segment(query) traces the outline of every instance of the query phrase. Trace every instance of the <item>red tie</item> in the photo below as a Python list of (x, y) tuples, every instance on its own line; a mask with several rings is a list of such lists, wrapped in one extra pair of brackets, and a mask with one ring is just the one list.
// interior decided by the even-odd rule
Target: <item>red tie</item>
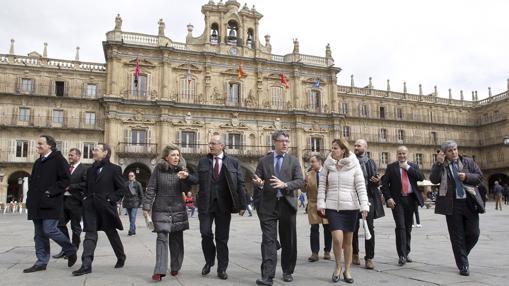
[(408, 178), (407, 171), (406, 169), (402, 169), (402, 195), (407, 197), (409, 188), (408, 183)]
[(217, 157), (215, 157), (214, 173), (214, 177), (217, 178), (219, 174), (219, 158)]
[(75, 166), (71, 165), (69, 167), (69, 172), (72, 174), (74, 167)]

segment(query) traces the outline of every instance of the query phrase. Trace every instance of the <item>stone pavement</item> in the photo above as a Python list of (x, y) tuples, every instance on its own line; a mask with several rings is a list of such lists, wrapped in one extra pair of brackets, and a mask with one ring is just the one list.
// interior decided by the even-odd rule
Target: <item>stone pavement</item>
[[(481, 236), (479, 242), (470, 255), (471, 276), (467, 277), (460, 276), (455, 266), (444, 217), (433, 213), (433, 209), (420, 209), (422, 228), (416, 229), (412, 232), (412, 249), (411, 256), (414, 262), (401, 267), (397, 266), (397, 256), (394, 243), (394, 224), (390, 210), (386, 210), (387, 216), (375, 221), (376, 235), (376, 270), (369, 270), (356, 266), (352, 266), (352, 274), (355, 280), (354, 285), (509, 285), (509, 265), (508, 236), (509, 209), (506, 205), (504, 211), (494, 211), (494, 203), (488, 203), (488, 213), (480, 216)], [(92, 274), (74, 278), (70, 272), (80, 267), (80, 261), (70, 270), (66, 265), (66, 260), (51, 260), (46, 271), (23, 275), (22, 270), (32, 265), (35, 260), (32, 223), (26, 220), (26, 215), (0, 214), (0, 285), (131, 285), (141, 285), (154, 284), (151, 279), (155, 258), (155, 235), (146, 229), (143, 218), (139, 215), (137, 235), (129, 238), (126, 231), (122, 231), (121, 235), (127, 254), (126, 266), (122, 269), (113, 269), (116, 260), (105, 235), (100, 233)], [(185, 232), (185, 257), (182, 270), (176, 278), (167, 275), (159, 285), (255, 285), (255, 280), (260, 276), (260, 247), (261, 235), (257, 217), (244, 217), (234, 216), (231, 222), (229, 279), (225, 281), (219, 280), (215, 274), (215, 267), (207, 277), (201, 277), (201, 269), (204, 263), (201, 249), (197, 215), (189, 220), (191, 229)], [(286, 283), (281, 280), (281, 271), (279, 264), (274, 285), (333, 285), (330, 280), (334, 267), (334, 262), (321, 260), (314, 263), (308, 263), (306, 258), (310, 255), (309, 244), (309, 229), (307, 217), (301, 208), (297, 217), (298, 231), (298, 259), (293, 283)], [(52, 253), (56, 253), (61, 249), (52, 242)], [(126, 216), (122, 215), (124, 226), (128, 225)]]

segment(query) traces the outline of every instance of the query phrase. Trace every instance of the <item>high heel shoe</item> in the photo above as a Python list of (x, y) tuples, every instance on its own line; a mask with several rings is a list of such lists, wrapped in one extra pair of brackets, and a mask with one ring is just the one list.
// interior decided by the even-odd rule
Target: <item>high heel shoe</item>
[(346, 272), (343, 272), (344, 280), (345, 282), (349, 283), (353, 283), (354, 281), (354, 279), (352, 277), (348, 278), (346, 276)]
[(153, 274), (152, 279), (152, 280), (157, 281), (161, 281), (162, 279), (162, 275), (160, 274)]
[(337, 274), (334, 272), (333, 271), (332, 278), (332, 282), (335, 283), (339, 282), (340, 280), (340, 274), (335, 275)]

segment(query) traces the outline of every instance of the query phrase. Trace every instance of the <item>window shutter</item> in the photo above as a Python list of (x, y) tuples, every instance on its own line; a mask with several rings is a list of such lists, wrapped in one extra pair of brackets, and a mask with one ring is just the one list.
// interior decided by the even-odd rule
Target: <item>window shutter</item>
[(29, 147), (29, 149), (27, 153), (27, 157), (31, 160), (36, 158), (36, 154), (34, 150), (35, 150), (35, 142), (34, 140), (30, 140), (28, 145)]
[(228, 133), (222, 135), (223, 139), (223, 141), (227, 147), (229, 143)]
[(130, 140), (129, 135), (129, 131), (126, 127), (126, 129), (124, 129), (124, 143), (127, 143), (125, 144), (129, 143)]
[(68, 81), (64, 81), (64, 96), (67, 97), (69, 96), (69, 93), (70, 85)]
[(134, 94), (133, 90), (135, 89), (134, 84), (134, 75), (129, 71), (127, 71), (127, 84), (128, 88), (127, 97), (132, 96)]
[(88, 93), (87, 89), (88, 85), (86, 82), (82, 84), (82, 97), (87, 97), (87, 91)]
[(180, 146), (183, 146), (181, 145), (182, 141), (181, 143), (182, 134), (180, 130), (176, 130), (176, 141), (175, 143)]
[(55, 96), (55, 80), (50, 80), (49, 90), (48, 91), (50, 96)]
[(229, 103), (231, 97), (229, 88), (229, 84), (227, 80), (225, 83), (224, 81), (224, 91), (223, 95), (224, 94), (226, 98), (226, 102), (224, 103), (228, 102)]
[(310, 149), (311, 151), (312, 147), (312, 137), (308, 137), (307, 140), (307, 145), (306, 149)]
[(10, 161), (14, 160), (13, 159), (11, 159), (16, 157), (16, 141), (17, 140), (13, 139), (10, 142), (9, 155), (9, 159)]
[(324, 144), (325, 139), (322, 137), (320, 139), (320, 145), (319, 143), (320, 151), (323, 152), (325, 151)]
[(16, 78), (15, 87), (14, 89), (15, 93), (20, 93), (21, 91), (21, 85), (22, 79), (20, 78)]
[(32, 84), (30, 92), (31, 94), (35, 94), (36, 92), (36, 80), (35, 78), (31, 79), (32, 83)]
[(148, 128), (147, 131), (147, 143), (150, 143), (148, 144), (152, 143), (152, 128)]

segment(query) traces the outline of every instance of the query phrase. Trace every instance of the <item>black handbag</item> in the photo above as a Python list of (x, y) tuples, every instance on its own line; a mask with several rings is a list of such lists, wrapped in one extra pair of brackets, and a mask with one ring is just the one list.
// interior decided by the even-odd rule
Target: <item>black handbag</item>
[(477, 212), (481, 214), (485, 213), (485, 204), (484, 202), (477, 186), (473, 186), (465, 185), (464, 183), (464, 188), (467, 194), (472, 200), (475, 203), (474, 207)]

